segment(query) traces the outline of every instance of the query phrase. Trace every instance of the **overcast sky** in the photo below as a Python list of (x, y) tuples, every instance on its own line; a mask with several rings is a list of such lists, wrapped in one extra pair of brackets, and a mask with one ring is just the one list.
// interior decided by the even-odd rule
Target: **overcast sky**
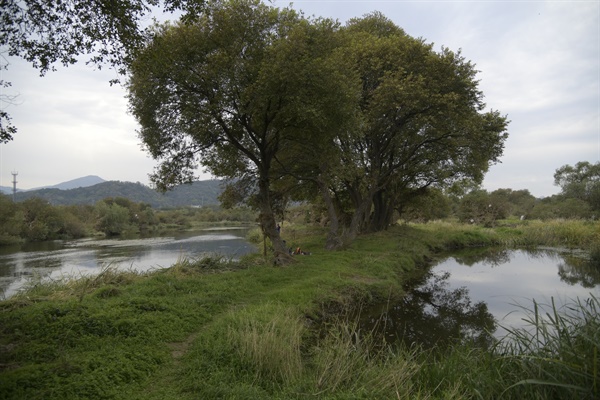
[[(600, 162), (600, 1), (382, 1), (300, 0), (293, 3), (294, 8), (303, 10), (306, 15), (330, 17), (342, 22), (375, 11), (381, 12), (412, 36), (423, 38), (437, 50), (443, 46), (462, 53), (478, 67), (480, 83), (488, 108), (498, 110), (510, 120), (509, 133), (501, 163), (491, 167), (482, 186), (490, 191), (500, 188), (527, 189), (537, 197), (549, 196), (560, 191), (552, 182), (556, 168), (581, 161)], [(128, 113), (124, 89), (107, 83), (117, 75), (109, 70), (98, 71), (81, 64), (51, 72), (41, 79), (38, 72), (20, 60), (12, 59), (8, 71), (3, 71), (1, 79), (13, 82), (13, 87), (4, 91), (4, 95), (18, 95), (15, 105), (2, 105), (11, 115), (19, 131), (12, 142), (0, 145), (0, 186), (12, 186), (12, 171), (18, 171), (18, 187), (22, 189), (51, 185), (87, 175), (98, 175), (104, 179), (148, 183), (148, 176), (156, 163), (141, 150), (136, 121)], [(273, 5), (284, 8), (291, 2), (276, 0)]]

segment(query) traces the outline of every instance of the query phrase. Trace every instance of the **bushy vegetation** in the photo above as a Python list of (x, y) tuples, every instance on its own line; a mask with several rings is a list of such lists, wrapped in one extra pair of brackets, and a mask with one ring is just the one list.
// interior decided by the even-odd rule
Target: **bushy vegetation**
[[(403, 224), (378, 233), (359, 237), (346, 251), (331, 252), (323, 250), (324, 229), (306, 228), (289, 221), (281, 230), (299, 245), (312, 251), (312, 256), (298, 256), (290, 267), (275, 267), (260, 255), (251, 255), (235, 263), (224, 259), (182, 260), (171, 268), (144, 274), (121, 272), (108, 268), (96, 276), (52, 282), (32, 281), (28, 291), (0, 303), (0, 398), (55, 399), (95, 398), (100, 399), (190, 399), (203, 398), (302, 399), (308, 397), (320, 399), (447, 399), (596, 398), (598, 394), (598, 349), (600, 345), (599, 299), (575, 301), (565, 310), (550, 309), (548, 315), (532, 304), (529, 320), (533, 330), (516, 331), (493, 348), (484, 349), (466, 344), (452, 346), (442, 352), (387, 346), (369, 332), (360, 330), (348, 315), (358, 306), (402, 295), (404, 282), (439, 251), (457, 247), (509, 243), (509, 238), (527, 236), (532, 224), (494, 228), (445, 222), (425, 225)], [(579, 224), (578, 235), (566, 235), (567, 240), (598, 244), (599, 223), (572, 222), (570, 232)], [(558, 223), (547, 230), (555, 233), (537, 237), (538, 244), (562, 236)]]
[(455, 218), (462, 222), (484, 225), (490, 227), (498, 224), (500, 220), (513, 219), (539, 220), (570, 219), (598, 219), (600, 215), (600, 210), (593, 208), (591, 204), (581, 199), (570, 197), (562, 193), (549, 197), (540, 199), (536, 198), (527, 190), (498, 189), (491, 192), (481, 189), (475, 189), (459, 196), (451, 193), (445, 194), (440, 191), (432, 190), (410, 203), (398, 217), (408, 220), (424, 222), (439, 219)]
[(189, 229), (203, 224), (253, 222), (256, 218), (255, 213), (247, 209), (236, 208), (228, 210), (224, 210), (217, 206), (212, 206), (171, 210), (154, 210), (146, 203), (137, 203), (123, 197), (107, 198), (92, 205), (54, 206), (39, 198), (33, 198), (20, 202), (13, 203), (8, 196), (0, 195), (0, 245), (12, 244), (27, 241), (31, 242), (62, 239), (71, 239), (97, 235), (147, 234), (161, 230), (176, 230)]

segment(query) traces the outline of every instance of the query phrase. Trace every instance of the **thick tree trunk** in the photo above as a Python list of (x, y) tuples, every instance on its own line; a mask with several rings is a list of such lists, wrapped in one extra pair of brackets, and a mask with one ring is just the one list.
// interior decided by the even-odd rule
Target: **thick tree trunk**
[(325, 248), (328, 250), (340, 250), (343, 246), (343, 242), (339, 232), (340, 222), (334, 203), (326, 183), (323, 180), (319, 178), (318, 183), (319, 190), (327, 209), (329, 220), (329, 229), (326, 241)]
[(343, 232), (342, 239), (343, 243), (350, 243), (357, 237), (368, 218), (368, 214), (371, 208), (372, 202), (372, 195), (370, 194), (362, 198), (361, 202), (356, 207), (354, 212), (348, 229)]
[(391, 199), (385, 197), (385, 192), (379, 191), (374, 195), (373, 200), (373, 213), (370, 218), (369, 225), (369, 230), (373, 232), (381, 231), (387, 229), (392, 222), (394, 208), (393, 208)]
[(293, 259), (285, 245), (276, 226), (276, 222), (270, 199), (269, 188), (269, 183), (268, 179), (261, 179), (259, 183), (259, 206), (260, 210), (259, 219), (259, 223), (263, 232), (270, 240), (273, 246), (274, 252), (274, 263), (277, 265), (285, 265), (291, 263)]

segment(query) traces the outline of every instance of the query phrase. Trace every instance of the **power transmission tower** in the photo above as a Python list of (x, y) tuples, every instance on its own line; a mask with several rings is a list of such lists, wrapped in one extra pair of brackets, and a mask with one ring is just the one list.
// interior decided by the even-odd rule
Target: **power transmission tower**
[(17, 170), (10, 173), (13, 175), (13, 182), (12, 180), (13, 186), (13, 202), (15, 202), (15, 199), (17, 187), (16, 188), (17, 182), (16, 178), (18, 174)]

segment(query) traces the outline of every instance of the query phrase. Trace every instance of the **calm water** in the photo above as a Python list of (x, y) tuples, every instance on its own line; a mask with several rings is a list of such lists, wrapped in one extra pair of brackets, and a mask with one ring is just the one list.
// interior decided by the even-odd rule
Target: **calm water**
[(180, 258), (197, 258), (210, 254), (220, 254), (231, 259), (257, 250), (244, 239), (248, 228), (215, 228), (175, 235), (175, 236), (125, 240), (113, 239), (96, 240), (86, 239), (66, 242), (60, 241), (30, 244), (18, 247), (0, 248), (0, 298), (12, 296), (33, 276), (55, 279), (99, 272), (102, 267), (109, 265), (122, 269), (131, 269), (139, 271), (169, 267)]
[(578, 298), (582, 300), (590, 298), (590, 294), (600, 297), (600, 268), (592, 266), (581, 254), (562, 252), (555, 249), (546, 249), (533, 251), (517, 250), (488, 250), (456, 253), (413, 279), (404, 287), (408, 295), (396, 304), (385, 303), (361, 310), (360, 321), (362, 330), (374, 330), (389, 342), (402, 342), (408, 345), (419, 344), (428, 347), (439, 345), (443, 346), (458, 341), (470, 340), (485, 346), (506, 335), (506, 329), (529, 327), (522, 319), (527, 317), (525, 310), (533, 310), (533, 300), (549, 311), (553, 300), (558, 309)]

